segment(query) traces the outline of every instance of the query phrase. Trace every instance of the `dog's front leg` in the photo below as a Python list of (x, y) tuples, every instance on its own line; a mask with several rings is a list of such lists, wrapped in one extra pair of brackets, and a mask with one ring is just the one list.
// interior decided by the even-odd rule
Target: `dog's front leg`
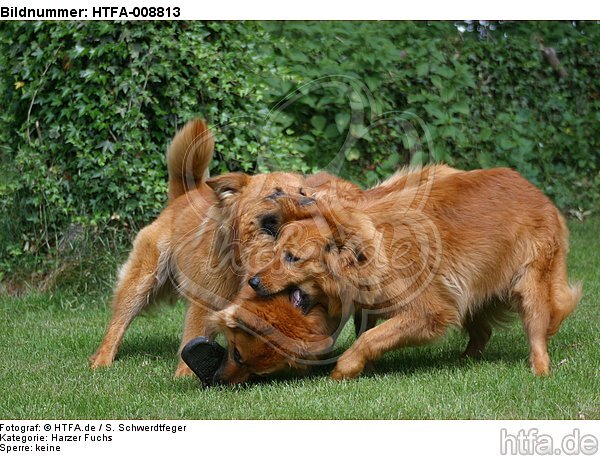
[(442, 335), (453, 320), (453, 314), (444, 306), (437, 306), (432, 302), (436, 300), (429, 298), (427, 305), (420, 302), (414, 302), (402, 309), (400, 313), (376, 327), (365, 332), (354, 343), (339, 359), (331, 375), (333, 379), (338, 380), (354, 378), (361, 374), (368, 363), (376, 360), (388, 351), (399, 347), (418, 345), (432, 340)]
[(337, 362), (336, 366), (331, 375), (331, 379), (340, 380), (354, 378), (361, 374), (370, 360), (366, 354), (367, 350), (364, 341), (361, 341), (366, 333), (365, 333), (345, 352), (344, 352)]
[[(184, 325), (184, 329), (180, 346), (179, 353), (181, 353), (181, 351), (186, 344), (196, 337), (201, 336), (210, 337), (211, 335), (207, 325), (207, 316), (211, 309), (201, 300), (194, 300), (189, 302)], [(193, 375), (192, 371), (182, 359), (179, 359), (175, 374), (175, 377), (181, 377)]]

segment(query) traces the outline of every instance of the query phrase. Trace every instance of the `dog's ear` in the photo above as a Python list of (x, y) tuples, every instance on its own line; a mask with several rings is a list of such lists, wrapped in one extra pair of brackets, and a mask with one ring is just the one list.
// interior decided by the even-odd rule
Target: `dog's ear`
[(206, 183), (209, 187), (213, 189), (221, 201), (223, 201), (241, 192), (245, 186), (249, 184), (250, 177), (243, 173), (228, 173), (208, 179)]
[(302, 358), (317, 356), (326, 352), (332, 348), (335, 342), (332, 337), (325, 335), (310, 334), (305, 335), (301, 338), (291, 338), (276, 330), (273, 334), (269, 335), (268, 340), (282, 350), (295, 357)]
[(361, 268), (366, 266), (373, 260), (375, 251), (375, 245), (373, 239), (368, 239), (357, 233), (353, 233), (346, 231), (344, 238), (334, 236), (335, 241), (325, 246), (325, 259), (330, 270), (334, 276), (343, 277), (346, 275), (348, 268)]
[(335, 248), (335, 253), (332, 254), (327, 261), (328, 268), (335, 277), (345, 277), (349, 268), (355, 268), (360, 266), (367, 261), (366, 257), (362, 251), (358, 251), (347, 246), (343, 246), (339, 249)]
[[(296, 357), (312, 356), (324, 352), (334, 345), (334, 341), (330, 336), (310, 334), (310, 330), (304, 328), (303, 332), (298, 326), (294, 328), (294, 335), (287, 335), (260, 316), (251, 311), (245, 309), (241, 306), (235, 314), (235, 318), (237, 327), (264, 339), (268, 343), (287, 354)], [(282, 308), (282, 318), (290, 313), (290, 309)]]
[(340, 255), (343, 256), (348, 264), (352, 264), (356, 266), (361, 266), (365, 264), (369, 261), (371, 248), (371, 243), (367, 240), (361, 239), (358, 235), (354, 235), (346, 241), (340, 250)]
[(243, 308), (239, 308), (235, 315), (235, 321), (236, 327), (246, 330), (263, 337), (271, 334), (274, 330), (274, 328), (259, 316)]
[(348, 237), (349, 230), (354, 222), (351, 208), (345, 208), (336, 204), (338, 202), (327, 201), (323, 201), (318, 204), (319, 215), (325, 220), (335, 245), (338, 249), (342, 248)]
[(320, 205), (320, 213), (326, 222), (331, 233), (333, 242), (326, 245), (325, 249), (327, 253), (337, 253), (348, 265), (352, 264), (359, 265), (368, 261), (368, 254), (370, 242), (369, 237), (364, 235), (363, 231), (365, 227), (369, 228), (372, 224), (368, 222), (364, 223), (362, 215), (353, 211), (349, 208), (337, 208), (330, 205)]

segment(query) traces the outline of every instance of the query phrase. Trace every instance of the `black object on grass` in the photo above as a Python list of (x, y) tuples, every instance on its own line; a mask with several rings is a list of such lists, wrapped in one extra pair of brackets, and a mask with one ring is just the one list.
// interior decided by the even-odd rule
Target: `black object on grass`
[(214, 376), (226, 354), (226, 350), (215, 342), (205, 337), (197, 337), (186, 344), (181, 353), (182, 359), (198, 377), (205, 386), (212, 386)]

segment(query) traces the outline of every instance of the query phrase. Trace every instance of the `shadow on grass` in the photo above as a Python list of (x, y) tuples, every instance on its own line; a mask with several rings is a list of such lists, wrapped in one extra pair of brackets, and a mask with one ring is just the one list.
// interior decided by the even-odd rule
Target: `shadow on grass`
[(486, 364), (490, 365), (495, 363), (512, 366), (524, 365), (527, 359), (527, 353), (515, 352), (498, 353), (484, 354), (481, 359), (465, 358), (461, 357), (461, 351), (452, 349), (437, 353), (430, 353), (416, 352), (408, 354), (402, 354), (391, 359), (383, 360), (377, 363), (372, 371), (367, 375), (372, 376), (391, 374), (398, 375), (417, 375), (449, 369), (466, 371), (479, 364)]
[(124, 341), (119, 350), (117, 357), (120, 359), (136, 356), (149, 356), (157, 360), (171, 360), (176, 359), (179, 346), (179, 339), (174, 336), (147, 334), (146, 335)]
[(528, 357), (528, 347), (519, 334), (515, 333), (501, 332), (497, 341), (492, 340), (480, 359), (464, 358), (461, 355), (467, 340), (453, 337), (451, 341), (445, 341), (440, 345), (425, 346), (402, 349), (391, 353), (376, 363), (374, 368), (368, 375), (388, 374), (409, 375), (421, 374), (446, 369), (467, 370), (478, 364), (489, 364), (500, 363), (511, 366), (525, 365)]
[[(522, 335), (517, 332), (502, 332), (497, 335), (497, 340), (492, 340), (480, 360), (460, 357), (462, 350), (466, 344), (466, 338), (452, 337), (437, 344), (394, 350), (375, 363), (374, 367), (363, 374), (364, 377), (376, 377), (386, 375), (408, 376), (439, 372), (443, 370), (454, 370), (467, 371), (477, 364), (489, 364), (500, 363), (505, 366), (526, 366), (528, 354), (528, 346)], [(278, 387), (282, 384), (297, 385), (304, 380), (312, 381), (327, 378), (334, 367), (335, 362), (316, 366), (304, 372), (293, 371), (281, 372), (267, 376), (256, 376), (243, 385), (220, 385), (211, 387), (211, 391), (247, 391), (253, 388), (273, 385)], [(150, 334), (127, 341), (119, 352), (119, 358), (138, 356), (149, 356), (157, 360), (176, 361), (179, 342), (177, 338), (163, 335), (154, 335)], [(182, 391), (206, 389), (199, 381), (178, 381), (178, 388)], [(345, 344), (337, 350), (338, 356), (349, 347)]]
[[(477, 360), (461, 358), (464, 341), (454, 338), (450, 341), (444, 341), (442, 346), (437, 345), (420, 347), (413, 347), (395, 351), (376, 362), (373, 369), (364, 373), (362, 377), (373, 378), (386, 375), (403, 376), (429, 374), (445, 370), (454, 371), (458, 370), (467, 371), (477, 364), (485, 364), (492, 365), (496, 363), (511, 367), (525, 366), (527, 362), (528, 348), (519, 334), (504, 333), (499, 337), (500, 341), (496, 344), (491, 343), (481, 359)], [(271, 385), (278, 386), (282, 384), (297, 385), (304, 380), (312, 381), (327, 378), (334, 367), (334, 363), (316, 366), (304, 373), (290, 371), (263, 377), (255, 377), (245, 384), (239, 385), (221, 385), (213, 387), (215, 391), (231, 392), (240, 391), (246, 391)], [(187, 382), (184, 389), (203, 389), (204, 387), (198, 383)]]

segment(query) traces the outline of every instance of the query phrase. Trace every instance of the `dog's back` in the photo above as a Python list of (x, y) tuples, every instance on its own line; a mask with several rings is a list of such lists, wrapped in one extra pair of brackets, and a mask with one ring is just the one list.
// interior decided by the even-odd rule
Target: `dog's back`
[[(436, 275), (449, 298), (455, 301), (459, 319), (463, 321), (484, 310), (485, 305), (498, 299), (508, 301), (515, 298), (522, 305), (543, 305), (548, 312), (549, 320), (546, 324), (546, 335), (551, 336), (558, 330), (562, 321), (573, 311), (581, 296), (581, 284), (570, 286), (567, 279), (566, 260), (568, 249), (568, 231), (563, 216), (546, 196), (517, 172), (506, 168), (497, 168), (449, 174), (434, 181), (429, 189), (421, 185), (415, 192), (421, 192), (418, 197), (408, 197), (414, 206), (431, 220), (441, 239), (441, 261)], [(532, 289), (545, 298), (537, 299), (532, 297)], [(399, 195), (400, 200), (407, 201), (406, 191)]]

